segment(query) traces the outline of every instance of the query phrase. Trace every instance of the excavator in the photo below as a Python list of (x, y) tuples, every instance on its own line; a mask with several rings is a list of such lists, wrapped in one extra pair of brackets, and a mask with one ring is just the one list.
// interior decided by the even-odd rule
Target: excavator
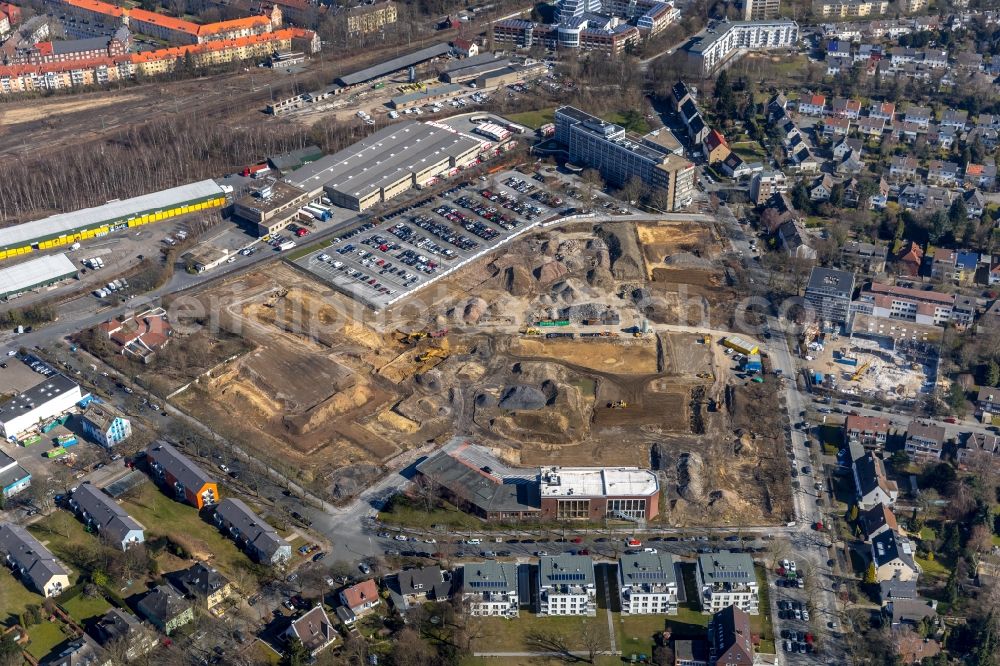
[(449, 353), (445, 349), (437, 348), (430, 348), (416, 357), (416, 360), (421, 363), (428, 361), (434, 358), (439, 358), (443, 359), (448, 357)]
[(429, 334), (423, 331), (418, 331), (411, 333), (406, 333), (402, 331), (398, 331), (400, 342), (407, 344), (414, 344), (427, 337)]
[(521, 331), (522, 334), (528, 336), (533, 336), (540, 335), (541, 331), (539, 329), (530, 327)]
[(618, 400), (612, 402), (608, 404), (608, 407), (612, 409), (622, 409), (627, 408), (628, 405), (626, 401), (622, 400)]
[(861, 365), (855, 373), (851, 376), (851, 381), (859, 381), (861, 378), (870, 367), (872, 362), (868, 361)]

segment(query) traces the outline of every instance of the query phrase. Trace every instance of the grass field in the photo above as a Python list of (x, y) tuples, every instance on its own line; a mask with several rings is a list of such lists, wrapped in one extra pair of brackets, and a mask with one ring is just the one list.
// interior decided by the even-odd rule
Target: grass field
[(110, 603), (101, 596), (91, 597), (84, 594), (80, 594), (61, 604), (64, 609), (76, 623), (85, 628), (88, 622), (105, 614), (112, 607)]
[(772, 620), (770, 615), (769, 590), (765, 567), (759, 565), (755, 565), (756, 574), (760, 597), (759, 601), (760, 615), (750, 615), (751, 631), (760, 637), (759, 652), (771, 654), (775, 654), (775, 644)]
[(173, 500), (162, 493), (155, 485), (150, 483), (141, 487), (137, 496), (122, 503), (122, 507), (133, 517), (145, 526), (147, 540), (158, 537), (169, 537), (191, 550), (193, 555), (210, 560), (220, 571), (231, 576), (247, 559), (233, 542), (223, 537), (215, 527), (202, 520), (194, 507)]
[(916, 556), (913, 558), (921, 568), (924, 575), (933, 578), (943, 580), (947, 579), (950, 573), (949, 569), (942, 563), (936, 559), (932, 560)]
[(422, 507), (413, 506), (401, 501), (396, 501), (389, 511), (380, 513), (379, 519), (388, 524), (398, 525), (406, 527), (430, 529), (432, 525), (446, 525), (453, 528), (483, 529), (483, 524), (478, 519), (448, 504), (441, 508), (426, 512)]
[(283, 258), (289, 261), (293, 261), (301, 258), (311, 253), (330, 246), (333, 244), (333, 239), (328, 239), (320, 242), (299, 247), (284, 255)]
[(654, 636), (667, 628), (668, 616), (652, 615), (620, 616), (616, 612), (615, 619), (618, 637), (618, 647), (623, 657), (627, 658), (634, 654), (644, 654), (651, 657), (655, 641)]
[(16, 578), (7, 567), (0, 567), (0, 624), (5, 627), (18, 623), (20, 614), (24, 611), (27, 605), (32, 604), (41, 605), (43, 597), (31, 591), (23, 585), (21, 581)]
[(507, 115), (505, 117), (513, 122), (533, 129), (537, 129), (543, 125), (554, 121), (554, 115), (555, 107), (550, 107), (537, 110)]
[(744, 142), (738, 142), (731, 144), (731, 150), (748, 162), (759, 161), (765, 158), (766, 154), (759, 142), (753, 141), (748, 141)]
[(53, 622), (43, 621), (42, 623), (29, 627), (28, 632), (30, 640), (27, 650), (31, 655), (37, 659), (41, 659), (48, 655), (54, 648), (70, 638), (67, 634), (63, 633), (61, 623), (57, 622)]
[[(602, 117), (607, 121), (618, 125), (625, 126), (627, 121), (623, 112), (615, 112), (617, 113), (606, 114)], [(637, 133), (642, 134), (648, 133), (651, 129), (648, 123), (643, 118), (634, 129)]]
[(583, 635), (595, 635), (599, 637), (606, 649), (610, 646), (606, 609), (598, 608), (597, 617), (561, 616), (552, 616), (540, 617), (531, 612), (522, 611), (519, 618), (507, 620), (500, 618), (482, 618), (483, 636), (475, 642), (474, 652), (504, 652), (547, 651), (546, 647), (540, 647), (531, 637), (555, 637), (561, 639), (568, 648), (574, 650), (585, 649)]
[(98, 544), (97, 537), (86, 532), (82, 523), (77, 520), (67, 511), (60, 509), (29, 527), (29, 531), (71, 570), (70, 585), (75, 585), (80, 575), (76, 569), (81, 566), (85, 554)]

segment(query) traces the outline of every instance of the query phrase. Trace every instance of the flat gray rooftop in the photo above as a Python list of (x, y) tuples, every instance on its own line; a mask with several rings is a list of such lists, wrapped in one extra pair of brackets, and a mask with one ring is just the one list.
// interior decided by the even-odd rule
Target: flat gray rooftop
[(441, 43), (418, 51), (389, 60), (359, 71), (339, 77), (336, 81), (345, 86), (354, 85), (382, 77), (402, 69), (449, 53), (452, 49), (448, 43)]

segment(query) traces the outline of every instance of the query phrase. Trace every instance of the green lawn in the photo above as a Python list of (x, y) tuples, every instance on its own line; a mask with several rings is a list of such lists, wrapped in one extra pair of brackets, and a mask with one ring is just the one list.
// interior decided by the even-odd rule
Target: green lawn
[(82, 627), (86, 627), (86, 624), (91, 620), (104, 615), (112, 606), (106, 599), (101, 596), (91, 597), (81, 593), (69, 600), (60, 604), (73, 620)]
[[(604, 120), (618, 125), (625, 126), (627, 121), (624, 112), (617, 112), (613, 113), (603, 115)], [(640, 116), (636, 127), (631, 129), (639, 134), (645, 134), (649, 132), (651, 128), (646, 120)]]
[(748, 162), (759, 161), (765, 158), (766, 154), (759, 142), (753, 141), (748, 141), (744, 142), (738, 142), (731, 144), (731, 150)]
[(441, 508), (430, 511), (426, 511), (423, 507), (407, 504), (402, 501), (396, 501), (387, 512), (379, 513), (379, 519), (387, 524), (390, 524), (413, 528), (430, 529), (432, 525), (446, 525), (451, 528), (464, 528), (481, 530), (485, 527), (482, 522), (473, 516), (459, 510), (452, 505), (446, 504)]
[(654, 636), (666, 630), (668, 616), (652, 615), (620, 616), (618, 613), (614, 614), (618, 637), (618, 647), (624, 657), (629, 657), (632, 653), (651, 655), (655, 643)]
[(162, 493), (153, 483), (142, 485), (135, 497), (122, 502), (122, 506), (133, 517), (145, 526), (147, 542), (159, 537), (169, 537), (188, 548), (195, 557), (210, 559), (220, 571), (231, 576), (248, 559), (231, 540), (224, 538), (214, 526), (202, 520), (194, 507), (173, 500)]
[(760, 615), (750, 615), (751, 631), (760, 637), (759, 652), (771, 654), (775, 654), (775, 645), (772, 619), (770, 615), (769, 588), (765, 570), (763, 566), (755, 565), (756, 574), (760, 597), (759, 601)]
[(586, 648), (581, 638), (584, 634), (600, 636), (606, 646), (610, 647), (606, 609), (598, 608), (597, 616), (591, 618), (575, 616), (556, 616), (540, 617), (522, 610), (518, 618), (507, 620), (500, 618), (482, 618), (483, 636), (475, 642), (474, 652), (515, 652), (541, 650), (545, 650), (528, 639), (533, 635), (561, 637), (569, 649), (579, 650)]
[(0, 567), (0, 625), (7, 627), (18, 622), (20, 614), (24, 611), (27, 605), (32, 604), (41, 605), (43, 597), (29, 590), (11, 572), (7, 567)]
[(87, 553), (98, 544), (96, 535), (87, 533), (82, 523), (67, 511), (60, 509), (45, 517), (33, 525), (29, 526), (29, 531), (51, 551), (57, 557), (67, 564), (71, 570), (70, 579), (71, 585), (75, 585), (79, 577), (78, 569), (85, 560)]
[(41, 659), (48, 655), (54, 648), (70, 638), (67, 634), (63, 633), (61, 623), (57, 622), (53, 622), (43, 621), (41, 624), (31, 626), (27, 629), (30, 640), (27, 650), (31, 655), (37, 659)]
[(919, 533), (919, 538), (923, 541), (927, 542), (931, 542), (936, 539), (936, 533), (933, 528), (925, 525), (921, 529)]
[(506, 118), (513, 122), (533, 129), (537, 129), (545, 124), (554, 122), (554, 116), (555, 106), (531, 111), (505, 115)]
[(320, 242), (299, 247), (288, 253), (283, 256), (284, 259), (290, 261), (294, 261), (303, 257), (315, 251), (331, 246), (333, 243), (333, 239), (328, 239)]
[(924, 575), (934, 578), (942, 579), (947, 579), (950, 573), (949, 569), (942, 563), (936, 559), (932, 560), (926, 559), (915, 555), (914, 559), (921, 568)]

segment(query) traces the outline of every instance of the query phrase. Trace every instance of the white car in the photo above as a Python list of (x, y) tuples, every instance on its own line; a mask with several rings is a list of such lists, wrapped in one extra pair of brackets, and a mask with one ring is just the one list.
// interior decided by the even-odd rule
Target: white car
[(783, 559), (780, 564), (781, 564), (781, 568), (787, 571), (789, 569), (790, 565), (789, 561), (787, 559)]
[(10, 350), (7, 352), (7, 356), (10, 357), (16, 356), (16, 353), (18, 353), (14, 350)]
[(407, 536), (403, 534), (396, 534), (394, 538), (395, 540), (404, 542), (409, 540)]
[(424, 538), (424, 543), (429, 544), (435, 544), (436, 542), (437, 541), (433, 538), (426, 538), (425, 540)]
[(795, 561), (791, 560), (789, 564), (788, 569), (789, 571), (793, 572), (797, 571), (797, 565)]

